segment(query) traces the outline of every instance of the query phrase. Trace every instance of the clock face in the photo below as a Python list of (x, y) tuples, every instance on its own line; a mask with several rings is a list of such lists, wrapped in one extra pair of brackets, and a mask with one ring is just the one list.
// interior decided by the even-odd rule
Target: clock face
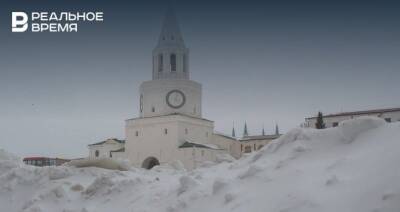
[(182, 107), (185, 103), (186, 99), (184, 93), (182, 91), (178, 90), (172, 90), (167, 93), (166, 98), (167, 105), (171, 107), (176, 109)]

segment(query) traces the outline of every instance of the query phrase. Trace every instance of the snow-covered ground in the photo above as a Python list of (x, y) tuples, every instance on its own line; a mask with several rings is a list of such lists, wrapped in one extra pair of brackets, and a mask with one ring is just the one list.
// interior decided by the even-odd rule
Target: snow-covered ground
[(162, 211), (172, 212), (177, 211), (189, 211), (202, 212), (206, 211), (279, 212), (326, 212), (377, 212), (382, 211), (400, 212), (400, 123), (386, 124), (382, 119), (364, 118), (345, 122), (340, 127), (322, 130), (304, 129), (294, 129), (261, 150), (237, 161), (198, 169), (191, 172), (164, 167), (159, 167), (149, 171), (133, 168), (128, 171), (115, 171), (96, 168), (53, 167), (39, 168), (25, 165), (13, 156), (3, 151), (0, 152), (0, 211), (10, 212), (19, 211), (77, 212)]

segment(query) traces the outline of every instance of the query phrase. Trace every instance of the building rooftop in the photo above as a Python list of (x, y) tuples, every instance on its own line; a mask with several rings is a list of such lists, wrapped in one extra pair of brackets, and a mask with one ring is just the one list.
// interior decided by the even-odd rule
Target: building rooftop
[(179, 148), (190, 148), (194, 147), (199, 148), (204, 148), (209, 149), (220, 150), (217, 146), (210, 144), (201, 144), (193, 142), (187, 141), (185, 141), (181, 146), (180, 144)]
[(280, 137), (282, 135), (280, 134), (274, 134), (270, 135), (258, 135), (250, 136), (246, 136), (238, 140), (241, 141), (245, 141), (258, 140), (271, 139), (275, 139)]
[(40, 160), (49, 159), (64, 160), (69, 160), (71, 159), (66, 159), (54, 157), (45, 157), (39, 156), (37, 157), (27, 157), (23, 158), (23, 161), (28, 160)]
[(156, 116), (146, 117), (140, 117), (128, 119), (126, 121), (142, 119), (149, 119), (159, 117), (164, 117), (180, 115), (181, 116), (190, 118), (202, 120), (210, 122), (215, 122), (204, 118), (194, 117), (196, 116), (191, 116), (186, 114), (178, 113), (172, 113), (170, 114)]
[[(400, 111), (400, 108), (388, 108), (384, 109), (380, 109), (366, 110), (359, 111), (345, 112), (337, 113), (333, 114), (323, 115), (323, 117), (330, 117), (345, 116), (360, 115), (371, 114), (382, 113), (391, 112), (395, 112)], [(311, 117), (305, 118), (308, 119), (314, 119), (318, 117), (316, 116)]]
[(214, 132), (215, 135), (217, 135), (233, 140), (237, 140), (237, 139), (231, 136), (227, 135), (223, 133), (218, 132)]
[(103, 144), (108, 141), (113, 140), (111, 141), (115, 141), (119, 143), (124, 144), (125, 142), (125, 140), (122, 140), (114, 138), (112, 138), (99, 142), (91, 144), (90, 144), (87, 146), (99, 145)]
[(115, 150), (109, 151), (112, 152), (125, 152), (125, 147)]

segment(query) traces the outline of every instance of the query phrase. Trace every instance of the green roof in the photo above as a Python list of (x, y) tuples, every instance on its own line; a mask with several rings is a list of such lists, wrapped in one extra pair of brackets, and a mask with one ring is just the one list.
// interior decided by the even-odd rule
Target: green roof
[(210, 147), (200, 144), (192, 143), (188, 142), (184, 142), (183, 144), (178, 147), (181, 148), (189, 148), (193, 147), (200, 148), (209, 148), (210, 150)]
[(116, 150), (109, 151), (112, 152), (125, 152), (125, 148), (124, 147)]
[(271, 140), (279, 138), (281, 135), (282, 134), (277, 135), (273, 134), (274, 135), (260, 135), (250, 136), (246, 136), (238, 140), (242, 142), (243, 141), (260, 140)]
[(108, 139), (97, 143), (89, 144), (89, 146), (95, 145), (99, 145), (103, 144), (108, 141), (111, 140), (115, 141), (121, 144), (124, 144), (125, 142), (125, 140), (121, 140), (114, 138), (110, 139)]
[(211, 146), (197, 143), (194, 143), (186, 141), (181, 145), (180, 144), (179, 148), (194, 148), (192, 147), (198, 148), (202, 148), (211, 149), (220, 150), (219, 148), (215, 148)]
[(234, 137), (227, 135), (224, 134), (219, 132), (214, 132), (214, 134), (220, 136), (224, 137), (228, 139), (235, 140), (235, 141), (238, 140)]

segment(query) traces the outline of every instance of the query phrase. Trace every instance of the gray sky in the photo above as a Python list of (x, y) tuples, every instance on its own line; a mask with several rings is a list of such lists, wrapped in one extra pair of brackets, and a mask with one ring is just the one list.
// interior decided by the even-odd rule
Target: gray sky
[[(263, 123), (267, 133), (272, 133), (276, 122), (284, 132), (304, 122), (304, 117), (314, 115), (320, 110), (326, 113), (400, 106), (398, 94), (400, 87), (400, 25), (399, 4), (385, 2), (357, 4), (348, 2), (322, 3), (311, 2), (279, 4), (266, 2), (251, 1), (246, 3), (233, 1), (217, 3), (210, 2), (176, 1), (175, 6), (185, 43), (190, 49), (190, 63), (191, 79), (203, 84), (203, 117), (214, 120), (216, 130), (230, 135), (233, 120), (238, 134), (242, 134), (244, 121), (247, 121), (250, 134), (260, 134)], [(142, 81), (151, 79), (151, 52), (157, 41), (165, 8), (164, 4), (156, 1), (146, 4), (134, 2), (113, 1), (113, 5), (102, 1), (68, 4), (66, 0), (56, 4), (46, 1), (36, 4), (19, 0), (12, 3), (2, 4), (0, 26), (0, 147), (23, 156), (39, 155), (65, 157), (78, 157), (87, 155), (87, 144), (97, 142), (110, 137), (124, 138), (124, 120), (138, 115), (138, 87)], [(78, 33), (10, 33), (10, 13), (17, 10), (30, 11), (105, 11), (104, 23), (83, 25)]]

